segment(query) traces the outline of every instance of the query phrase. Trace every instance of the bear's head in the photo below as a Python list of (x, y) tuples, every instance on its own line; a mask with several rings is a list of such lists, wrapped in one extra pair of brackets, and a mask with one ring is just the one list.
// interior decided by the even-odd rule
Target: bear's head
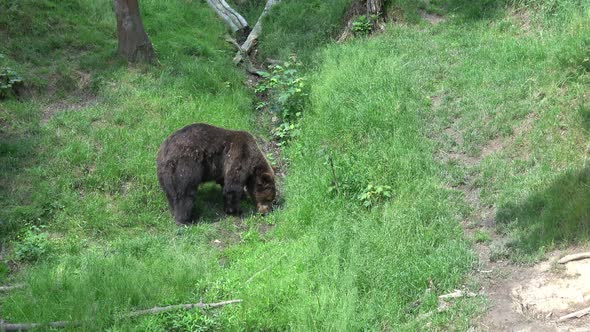
[(276, 189), (274, 175), (271, 171), (262, 173), (256, 176), (253, 185), (248, 188), (249, 193), (253, 201), (255, 202), (257, 211), (263, 215), (267, 214), (271, 210), (272, 204), (276, 197)]

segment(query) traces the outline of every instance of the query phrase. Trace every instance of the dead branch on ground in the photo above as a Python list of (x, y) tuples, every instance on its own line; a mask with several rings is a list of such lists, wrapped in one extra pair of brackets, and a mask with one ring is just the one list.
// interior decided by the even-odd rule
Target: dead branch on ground
[(590, 307), (583, 309), (569, 314), (561, 317), (556, 321), (559, 322), (563, 322), (570, 319), (576, 318), (580, 318), (586, 315), (590, 314)]
[(590, 258), (590, 252), (587, 252), (583, 253), (579, 253), (565, 256), (558, 261), (558, 263), (563, 264), (567, 263), (568, 262), (577, 260), (586, 259)]
[(248, 29), (249, 26), (246, 20), (236, 11), (223, 0), (207, 0), (207, 3), (217, 14), (228, 26), (233, 33), (243, 30)]
[(16, 285), (6, 286), (0, 286), (0, 292), (7, 292), (16, 289), (24, 288), (26, 286), (23, 284), (14, 284)]
[[(234, 300), (231, 300), (213, 303), (203, 303), (201, 302), (193, 304), (182, 304), (160, 307), (156, 307), (149, 309), (134, 311), (131, 312), (122, 316), (124, 318), (131, 318), (148, 314), (156, 314), (162, 312), (180, 309), (191, 309), (196, 308), (207, 309), (225, 306), (230, 304), (241, 303), (243, 300), (238, 299)], [(45, 323), (7, 323), (0, 319), (0, 332), (17, 331), (24, 331), (43, 327), (64, 328), (79, 325), (82, 323), (78, 321), (60, 321)]]
[(134, 311), (130, 313), (123, 316), (123, 317), (127, 318), (139, 316), (141, 315), (152, 314), (179, 309), (190, 309), (197, 308), (206, 309), (220, 307), (231, 304), (240, 303), (243, 301), (239, 299), (231, 300), (214, 303), (203, 303), (201, 302), (193, 304), (183, 304), (173, 305), (162, 307), (156, 307), (149, 309)]

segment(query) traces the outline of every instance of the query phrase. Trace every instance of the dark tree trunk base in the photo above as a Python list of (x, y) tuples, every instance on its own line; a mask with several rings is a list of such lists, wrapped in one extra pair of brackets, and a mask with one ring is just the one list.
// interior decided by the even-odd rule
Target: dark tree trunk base
[(114, 7), (117, 20), (118, 54), (127, 59), (127, 61), (134, 63), (139, 62), (154, 63), (157, 59), (152, 45), (143, 27), (141, 19), (137, 0), (114, 0)]

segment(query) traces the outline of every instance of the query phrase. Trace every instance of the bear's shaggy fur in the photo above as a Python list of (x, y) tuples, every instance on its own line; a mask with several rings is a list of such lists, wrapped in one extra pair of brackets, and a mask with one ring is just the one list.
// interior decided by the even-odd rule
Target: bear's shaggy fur
[(269, 211), (276, 194), (274, 173), (256, 143), (252, 135), (243, 131), (228, 130), (201, 123), (197, 123), (185, 127), (170, 135), (162, 144), (157, 156), (157, 174), (160, 186), (165, 193), (173, 216), (177, 224), (187, 224), (193, 220), (192, 212), (199, 183), (214, 181), (223, 187), (224, 204), (226, 213), (231, 214), (240, 214), (239, 203), (245, 188), (251, 198), (255, 203), (258, 212), (265, 214)]

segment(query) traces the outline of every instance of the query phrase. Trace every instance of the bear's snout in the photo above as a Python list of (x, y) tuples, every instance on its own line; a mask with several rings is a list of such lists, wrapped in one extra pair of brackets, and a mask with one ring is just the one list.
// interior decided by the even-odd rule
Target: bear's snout
[(258, 203), (257, 206), (257, 211), (264, 216), (265, 215), (269, 213), (271, 209), (269, 205), (265, 204), (262, 204)]

